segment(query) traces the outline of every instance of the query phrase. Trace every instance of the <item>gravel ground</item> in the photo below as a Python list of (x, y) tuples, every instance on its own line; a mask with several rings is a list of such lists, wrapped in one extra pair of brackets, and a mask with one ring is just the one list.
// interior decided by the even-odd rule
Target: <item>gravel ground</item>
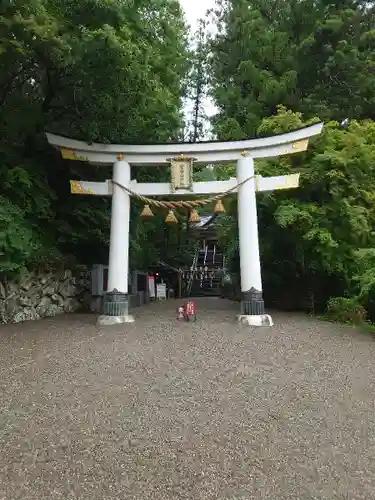
[(237, 306), (221, 299), (203, 299), (198, 302), (198, 323), (180, 323), (175, 320), (175, 302), (154, 305), (137, 310), (137, 323), (120, 327), (98, 328), (94, 316), (73, 316), (0, 328), (0, 500), (49, 500), (62, 499), (113, 500), (154, 500), (187, 499), (192, 500), (375, 499), (375, 339), (350, 328), (321, 322), (299, 315), (275, 314), (276, 327), (254, 329), (236, 324), (233, 319)]

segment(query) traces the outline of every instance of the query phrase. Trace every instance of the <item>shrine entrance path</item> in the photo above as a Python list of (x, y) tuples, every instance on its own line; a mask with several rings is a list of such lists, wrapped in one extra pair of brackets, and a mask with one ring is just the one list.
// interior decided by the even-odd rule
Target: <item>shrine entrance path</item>
[(175, 318), (176, 301), (169, 301), (136, 310), (137, 322), (131, 325), (108, 328), (97, 328), (94, 316), (75, 315), (19, 325), (0, 326), (1, 392), (0, 423), (0, 500), (71, 500), (132, 500), (307, 499), (375, 499), (375, 339), (351, 328), (320, 322), (301, 315), (274, 314), (275, 327), (254, 329), (238, 325), (233, 319), (239, 306), (220, 299), (199, 299), (197, 323), (178, 323)]

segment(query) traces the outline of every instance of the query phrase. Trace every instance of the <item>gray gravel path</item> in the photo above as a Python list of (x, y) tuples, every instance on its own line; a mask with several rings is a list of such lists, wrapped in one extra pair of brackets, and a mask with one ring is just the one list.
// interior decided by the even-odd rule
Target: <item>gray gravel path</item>
[(101, 329), (94, 324), (95, 316), (71, 316), (21, 325), (0, 327), (0, 500), (52, 500), (56, 499), (113, 500), (160, 500), (179, 499), (210, 500), (375, 499), (375, 339), (350, 328), (321, 322), (299, 315), (275, 314), (276, 327), (251, 329), (233, 322), (236, 306), (220, 299), (203, 299), (198, 304), (199, 319), (196, 324), (175, 322), (174, 301), (137, 310), (137, 322), (131, 325)]

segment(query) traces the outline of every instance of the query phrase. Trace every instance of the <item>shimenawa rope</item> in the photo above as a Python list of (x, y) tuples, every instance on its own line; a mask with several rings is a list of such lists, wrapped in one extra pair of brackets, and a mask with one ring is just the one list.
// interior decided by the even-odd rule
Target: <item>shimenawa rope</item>
[(140, 195), (125, 186), (121, 184), (116, 181), (112, 180), (112, 183), (125, 190), (132, 196), (144, 202), (144, 203), (152, 206), (164, 208), (172, 210), (178, 208), (187, 208), (191, 209), (206, 205), (212, 202), (220, 200), (243, 185), (250, 180), (255, 178), (255, 176), (252, 176), (237, 184), (232, 188), (224, 192), (214, 196), (207, 198), (199, 200), (194, 200), (189, 201), (181, 200), (177, 201), (163, 200), (158, 200)]

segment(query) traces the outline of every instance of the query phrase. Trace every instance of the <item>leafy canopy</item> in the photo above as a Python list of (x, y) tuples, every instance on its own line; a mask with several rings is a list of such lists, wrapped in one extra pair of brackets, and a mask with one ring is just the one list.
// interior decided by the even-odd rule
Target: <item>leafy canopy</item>
[[(29, 0), (3, 0), (0, 8), (0, 173), (3, 189), (0, 204), (0, 232), (3, 236), (1, 246), (0, 271), (9, 272), (48, 258), (61, 259), (73, 256), (79, 263), (107, 262), (110, 211), (109, 200), (99, 198), (70, 196), (68, 179), (103, 180), (112, 176), (109, 170), (75, 162), (65, 162), (46, 143), (44, 134), (46, 130), (90, 141), (111, 142), (130, 142), (167, 141), (179, 137), (183, 125), (182, 102), (186, 88), (190, 56), (187, 46), (187, 30), (178, 0), (79, 0)], [(132, 231), (134, 249), (148, 239), (137, 230), (133, 212)], [(155, 182), (163, 173), (156, 167), (150, 176)], [(142, 179), (143, 171), (134, 174)], [(151, 250), (153, 244), (147, 240)]]

